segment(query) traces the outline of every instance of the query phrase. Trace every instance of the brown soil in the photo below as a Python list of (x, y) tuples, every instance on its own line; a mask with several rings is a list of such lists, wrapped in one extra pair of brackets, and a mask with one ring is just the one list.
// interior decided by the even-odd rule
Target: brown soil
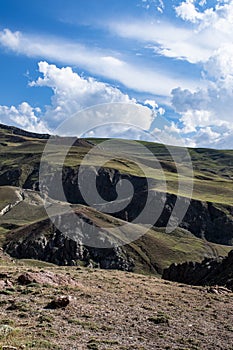
[[(233, 350), (233, 293), (218, 294), (204, 287), (193, 287), (161, 280), (155, 277), (138, 275), (131, 273), (70, 267), (46, 267), (42, 269), (35, 267), (20, 266), (16, 264), (13, 266), (0, 266), (1, 279), (12, 283), (13, 287), (6, 285), (0, 293), (0, 349), (7, 345), (13, 346), (17, 349), (51, 349), (82, 350), (86, 349), (103, 350), (123, 350), (130, 349), (134, 350), (173, 349), (185, 350), (198, 349), (208, 350), (212, 349)], [(65, 308), (45, 309), (46, 305), (54, 299), (64, 296), (69, 297), (69, 304)], [(39, 281), (26, 285), (19, 285), (18, 278), (21, 274), (28, 272), (40, 277)], [(52, 285), (40, 283), (43, 274), (56, 280), (56, 284)], [(68, 286), (66, 282), (70, 279), (76, 281), (76, 285)], [(64, 275), (64, 280), (59, 276)]]

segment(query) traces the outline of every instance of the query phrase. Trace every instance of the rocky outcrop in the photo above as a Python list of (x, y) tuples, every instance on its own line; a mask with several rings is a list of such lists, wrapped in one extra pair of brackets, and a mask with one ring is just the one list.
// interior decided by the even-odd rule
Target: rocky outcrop
[[(126, 193), (125, 199), (121, 200), (121, 207), (125, 208), (110, 214), (114, 217), (131, 222), (136, 220), (137, 223), (146, 224), (151, 223), (151, 217), (153, 217), (156, 210), (163, 209), (158, 219), (154, 224), (155, 227), (166, 227), (172, 213), (173, 222), (177, 221), (177, 214), (173, 212), (176, 202), (179, 201), (181, 206), (185, 204), (187, 198), (167, 193), (162, 193), (154, 190), (157, 184), (156, 180), (139, 177), (121, 173), (115, 169), (101, 168), (97, 171), (95, 167), (89, 167), (88, 172), (85, 171), (85, 177), (96, 175), (96, 187), (99, 194), (105, 201), (112, 202), (116, 202), (117, 209), (117, 198), (116, 185), (125, 180), (129, 181), (133, 186), (134, 193), (130, 203)], [(185, 216), (179, 226), (189, 231), (196, 236), (200, 238), (204, 238), (210, 242), (229, 245), (233, 245), (233, 207), (225, 205), (219, 206), (210, 202), (204, 202), (196, 200), (191, 200), (188, 210)], [(83, 173), (79, 174), (79, 168), (63, 167), (63, 187), (65, 196), (68, 202), (75, 204), (80, 204), (91, 205), (85, 202), (80, 191), (78, 179)], [(62, 200), (60, 188), (56, 185), (59, 183), (59, 170), (55, 171), (54, 169), (48, 168), (48, 175), (40, 185), (46, 193), (46, 187), (50, 189), (47, 192), (48, 196), (57, 200)], [(150, 200), (147, 210), (146, 215), (137, 219), (144, 208), (149, 196)], [(99, 208), (104, 212), (105, 208), (104, 205)], [(87, 193), (92, 191), (92, 188), (87, 188)], [(98, 211), (98, 206), (95, 207)]]
[(24, 200), (24, 193), (20, 191), (19, 193), (19, 191), (15, 191), (16, 195), (18, 198), (19, 199), (15, 201), (6, 205), (1, 211), (0, 209), (0, 217), (5, 215), (9, 212), (16, 206)]
[(47, 309), (55, 309), (64, 308), (68, 306), (72, 300), (72, 297), (68, 296), (60, 296), (55, 298), (44, 307)]
[(78, 283), (73, 279), (68, 276), (55, 273), (54, 273), (50, 271), (40, 271), (30, 272), (28, 271), (18, 276), (17, 281), (20, 285), (28, 285), (34, 283), (36, 283), (40, 285), (44, 285), (46, 284), (52, 286), (67, 286), (74, 287), (78, 286)]
[(194, 285), (218, 285), (227, 287), (233, 291), (233, 249), (227, 257), (216, 260), (217, 259), (204, 259), (202, 263), (189, 262), (181, 264), (172, 264), (169, 268), (164, 270), (162, 277), (167, 280)]
[[(132, 271), (134, 267), (133, 261), (122, 248), (118, 247), (110, 248), (107, 249), (84, 245), (83, 241), (87, 242), (87, 238), (88, 232), (84, 233), (80, 230), (80, 234), (77, 238), (74, 233), (74, 228), (69, 226), (69, 217), (63, 218), (66, 225), (67, 234), (60, 232), (49, 219), (44, 220), (12, 232), (8, 237), (7, 241), (4, 246), (4, 250), (13, 257), (18, 258), (36, 259), (60, 265), (78, 265), (80, 264), (91, 267), (99, 267), (105, 269), (115, 269), (128, 271)], [(82, 226), (82, 220), (80, 220), (80, 226)], [(79, 228), (76, 227), (76, 233)], [(111, 238), (105, 237), (106, 240)], [(61, 220), (60, 216), (57, 220)], [(79, 225), (76, 221), (75, 225)], [(102, 235), (99, 239), (103, 239)]]
[[(187, 200), (185, 197), (177, 197), (176, 195), (163, 193), (154, 190), (157, 184), (155, 180), (151, 179), (147, 182), (145, 178), (134, 176), (127, 174), (121, 174), (118, 170), (106, 168), (100, 168), (98, 172), (94, 166), (88, 169), (83, 176), (88, 177), (96, 176), (96, 187), (99, 194), (103, 200), (116, 203), (116, 211), (110, 214), (122, 220), (131, 222), (136, 220), (137, 223), (146, 224), (150, 223), (155, 211), (163, 208), (162, 212), (158, 219), (154, 224), (155, 227), (166, 227), (168, 221), (172, 213), (173, 221), (177, 221), (177, 215), (173, 211), (177, 199), (182, 206)], [(204, 238), (208, 241), (220, 244), (233, 245), (233, 207), (225, 205), (217, 205), (213, 203), (195, 200), (191, 200), (188, 210), (185, 216), (179, 226), (189, 231), (196, 236), (200, 238)], [(90, 203), (86, 203), (79, 188), (79, 176), (83, 177), (78, 167), (63, 167), (62, 174), (62, 187), (65, 197), (61, 196), (61, 188), (57, 185), (59, 182), (59, 169), (54, 169), (48, 166), (47, 173), (39, 186), (39, 165), (35, 165), (30, 172), (22, 185), (23, 189), (32, 189), (38, 191), (40, 187), (51, 198), (58, 200), (63, 200), (66, 198), (69, 203), (76, 204), (90, 205)], [(18, 169), (13, 169), (0, 173), (0, 185), (8, 185), (19, 186), (22, 176), (22, 170)], [(116, 185), (122, 181), (126, 180), (132, 183), (134, 193), (131, 202), (126, 194), (120, 205), (123, 210), (117, 210), (118, 207)], [(138, 216), (144, 208), (148, 198), (148, 193), (150, 198), (150, 203), (143, 218)], [(97, 210), (105, 211), (104, 205), (99, 207), (91, 203)], [(93, 188), (87, 186), (86, 193), (91, 192)]]
[(5, 167), (1, 168), (0, 177), (0, 186), (14, 186), (18, 187), (20, 184), (21, 169), (20, 168), (10, 169), (5, 169), (3, 168)]

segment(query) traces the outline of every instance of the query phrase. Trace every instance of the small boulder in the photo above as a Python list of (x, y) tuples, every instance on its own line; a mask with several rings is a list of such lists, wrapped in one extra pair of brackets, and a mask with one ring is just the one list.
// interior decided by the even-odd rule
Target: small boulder
[(72, 299), (70, 296), (61, 296), (63, 297), (58, 297), (54, 299), (50, 302), (49, 302), (45, 308), (48, 309), (54, 309), (63, 308), (67, 307), (70, 303)]
[(32, 275), (28, 273), (25, 273), (21, 275), (18, 278), (18, 283), (22, 285), (27, 285), (32, 283), (35, 282), (35, 281)]

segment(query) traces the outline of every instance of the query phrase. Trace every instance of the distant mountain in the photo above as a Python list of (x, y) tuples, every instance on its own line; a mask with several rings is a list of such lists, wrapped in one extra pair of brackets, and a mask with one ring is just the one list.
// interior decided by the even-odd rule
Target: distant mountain
[[(0, 234), (1, 244), (8, 253), (17, 258), (34, 258), (63, 265), (81, 264), (132, 271), (160, 274), (170, 264), (191, 261), (201, 261), (206, 257), (225, 256), (232, 249), (233, 237), (233, 150), (222, 151), (206, 149), (189, 149), (194, 171), (194, 187), (193, 196), (188, 211), (178, 229), (171, 233), (166, 233), (164, 227), (166, 226), (177, 199), (177, 175), (176, 166), (166, 146), (154, 143), (140, 142), (151, 151), (151, 158), (138, 154), (137, 163), (148, 168), (151, 174), (149, 185), (137, 166), (128, 160), (126, 155), (134, 152), (131, 141), (124, 140), (127, 153), (113, 160), (97, 169), (102, 159), (101, 146), (93, 164), (89, 165), (90, 171), (97, 175), (96, 186), (101, 196), (107, 201), (114, 201), (116, 197), (116, 182), (125, 179), (132, 183), (134, 190), (133, 201), (122, 210), (110, 215), (89, 207), (83, 198), (78, 185), (79, 168), (85, 154), (91, 150), (94, 145), (101, 145), (102, 139), (80, 139), (72, 138), (73, 145), (66, 157), (63, 169), (63, 187), (68, 201), (77, 214), (96, 227), (120, 225), (134, 220), (144, 208), (148, 192), (154, 196), (150, 204), (151, 216), (155, 205), (164, 208), (156, 224), (146, 234), (136, 241), (123, 247), (107, 251), (87, 247), (82, 241), (78, 243), (62, 235), (48, 219), (44, 206), (44, 199), (40, 194), (39, 171), (41, 155), (49, 138), (47, 134), (42, 135), (24, 131), (18, 128), (0, 125)], [(46, 181), (51, 185), (47, 194), (53, 203), (59, 203), (62, 199), (56, 187), (57, 166), (56, 162), (63, 153), (63, 146), (70, 142), (70, 138), (53, 136), (56, 145), (51, 153), (55, 160), (55, 165), (49, 166)], [(154, 157), (159, 160), (167, 181), (167, 190), (164, 194), (160, 186), (161, 181), (160, 174), (153, 169)], [(128, 226), (130, 230), (139, 232), (148, 223), (145, 217), (142, 221)], [(180, 165), (186, 168), (186, 158), (180, 160)], [(179, 200), (186, 201), (185, 190)], [(106, 238), (110, 235), (109, 227), (106, 227)], [(173, 152), (179, 153), (179, 147), (173, 147)], [(64, 213), (58, 212), (54, 215), (64, 217)], [(183, 180), (188, 182), (189, 178)]]

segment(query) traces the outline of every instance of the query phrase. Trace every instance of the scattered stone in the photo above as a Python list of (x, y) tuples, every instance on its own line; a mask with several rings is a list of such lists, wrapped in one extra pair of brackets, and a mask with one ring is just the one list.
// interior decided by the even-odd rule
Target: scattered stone
[(70, 303), (72, 299), (72, 297), (68, 296), (62, 296), (64, 297), (60, 297), (56, 298), (46, 305), (48, 306), (44, 307), (47, 309), (54, 309), (67, 307)]
[(158, 312), (156, 316), (150, 317), (149, 316), (148, 321), (152, 322), (153, 323), (158, 325), (159, 324), (164, 324), (169, 325), (169, 319), (168, 315), (163, 313), (164, 312)]
[(19, 284), (23, 285), (27, 285), (34, 282), (34, 280), (32, 276), (29, 275), (31, 274), (26, 273), (21, 275), (18, 278), (18, 280)]
[(207, 289), (208, 294), (209, 293), (218, 294), (225, 294), (232, 293), (232, 291), (224, 287), (218, 286), (214, 286)]

